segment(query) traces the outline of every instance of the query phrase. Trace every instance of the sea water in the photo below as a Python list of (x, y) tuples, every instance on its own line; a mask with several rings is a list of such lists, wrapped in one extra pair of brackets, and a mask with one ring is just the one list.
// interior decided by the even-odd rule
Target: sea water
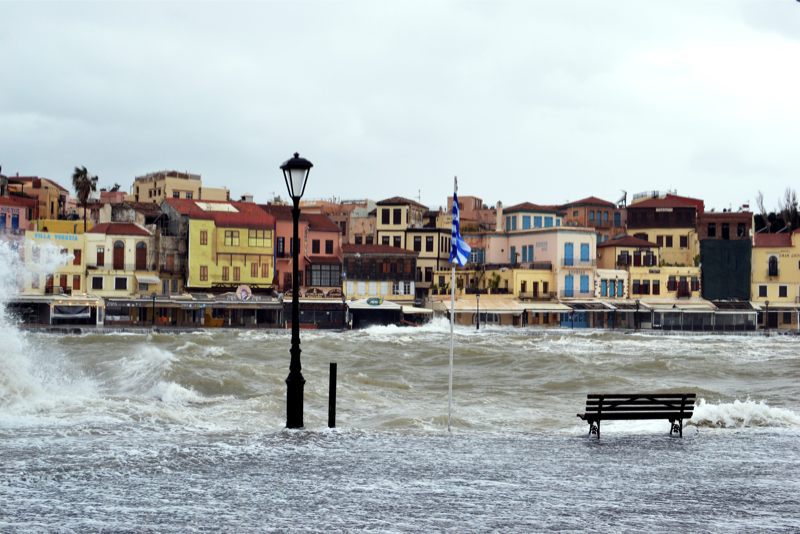
[[(302, 338), (306, 429), (284, 431), (290, 333), (283, 331), (223, 330), (173, 334), (60, 335), (24, 332), (2, 311), (0, 361), (0, 532), (327, 531), (408, 532), (412, 531), (793, 532), (800, 530), (800, 362), (796, 337), (675, 336), (503, 328), (456, 328), (452, 433), (447, 432), (449, 324), (439, 320), (418, 328), (379, 327), (349, 332), (303, 331)], [(576, 417), (590, 391), (695, 391), (701, 400), (682, 438), (670, 437), (667, 421), (626, 421), (603, 423), (602, 439), (587, 438), (588, 426)], [(328, 363), (338, 362), (337, 429), (327, 429)]]

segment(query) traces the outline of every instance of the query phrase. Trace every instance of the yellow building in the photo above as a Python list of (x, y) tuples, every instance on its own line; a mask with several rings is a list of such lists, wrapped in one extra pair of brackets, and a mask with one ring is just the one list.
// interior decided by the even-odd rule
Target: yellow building
[(131, 191), (130, 200), (136, 202), (151, 202), (159, 204), (164, 200), (172, 198), (179, 199), (188, 199), (214, 201), (227, 201), (231, 198), (228, 188), (219, 188), (203, 187), (200, 175), (176, 171), (159, 171), (140, 176), (135, 178)]
[(11, 192), (22, 193), (37, 200), (37, 207), (36, 211), (31, 218), (52, 219), (57, 219), (62, 216), (66, 215), (66, 207), (69, 196), (69, 191), (53, 180), (37, 177), (9, 177), (8, 190)]
[(76, 234), (27, 231), (24, 245), (24, 261), (27, 272), (24, 276), (22, 294), (29, 295), (66, 295), (86, 293), (85, 276), (85, 236)]
[[(788, 329), (798, 328), (798, 308), (800, 308), (800, 230), (796, 230), (792, 233), (765, 234), (761, 233), (755, 235), (752, 251), (751, 298), (756, 307), (762, 312), (759, 322), (761, 327)], [(766, 312), (766, 318), (762, 315)]]
[(275, 230), (275, 218), (255, 204), (246, 202), (208, 202), (180, 199), (167, 199), (166, 204), (180, 215), (188, 218), (188, 259), (186, 285), (189, 289), (213, 289), (234, 290), (243, 285), (253, 289), (259, 288), (266, 289), (272, 287), (275, 275), (273, 239)]
[(659, 264), (665, 266), (699, 266), (699, 241), (696, 229), (698, 217), (704, 212), (704, 204), (702, 200), (670, 194), (665, 194), (633, 203), (627, 207), (627, 224), (629, 233), (638, 238), (655, 243), (659, 247), (660, 257)]
[(147, 228), (131, 223), (103, 223), (97, 225), (85, 234), (85, 253), (87, 293), (108, 298), (119, 298), (157, 294), (161, 288), (157, 270), (155, 242), (153, 234)]
[[(34, 222), (34, 230), (41, 232), (47, 232), (61, 234), (80, 234), (84, 233), (84, 225), (83, 220), (69, 220), (47, 219), (39, 219)], [(93, 227), (94, 223), (87, 219), (86, 225), (87, 231)]]

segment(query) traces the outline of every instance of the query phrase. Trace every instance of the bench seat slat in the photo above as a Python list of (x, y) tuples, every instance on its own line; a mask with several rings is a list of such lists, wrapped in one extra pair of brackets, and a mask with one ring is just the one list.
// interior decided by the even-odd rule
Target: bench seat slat
[[(640, 405), (645, 406), (650, 405), (667, 404), (680, 406), (682, 399), (667, 399), (652, 401), (654, 400), (643, 400), (639, 399), (635, 400), (624, 400), (604, 399), (602, 402), (598, 400), (586, 400), (586, 406), (604, 406), (612, 404), (615, 405), (626, 405), (633, 406)], [(694, 405), (694, 399), (686, 399), (685, 406), (689, 406)]]
[(588, 394), (586, 399), (598, 399), (600, 398), (616, 400), (641, 397), (644, 398), (651, 398), (680, 399), (684, 397), (688, 399), (692, 399), (696, 397), (695, 393), (686, 394), (674, 393), (648, 394), (644, 392), (640, 394)]
[[(604, 413), (600, 414), (600, 420), (615, 420), (660, 419), (690, 419), (692, 416), (692, 412), (641, 412), (616, 412), (612, 413)], [(577, 415), (584, 420), (596, 418), (598, 414), (594, 413), (586, 413)]]
[[(601, 410), (594, 406), (591, 407), (587, 406), (585, 410), (588, 413), (599, 413), (628, 412), (639, 412), (652, 411), (656, 412), (661, 411), (681, 411), (681, 406), (619, 406), (611, 407), (603, 406)], [(692, 411), (694, 407), (690, 406), (685, 406), (682, 411)]]

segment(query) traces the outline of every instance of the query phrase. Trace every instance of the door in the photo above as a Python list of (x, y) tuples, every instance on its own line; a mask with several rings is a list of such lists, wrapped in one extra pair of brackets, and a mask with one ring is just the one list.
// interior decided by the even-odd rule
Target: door
[(113, 248), (113, 270), (124, 270), (124, 262), (125, 254), (124, 243), (121, 241), (115, 241)]
[(574, 279), (573, 275), (566, 275), (564, 279), (564, 297), (574, 297)]
[(61, 275), (60, 276), (59, 283), (61, 290), (62, 293), (67, 293), (68, 285), (68, 279), (67, 275), (63, 274)]
[(564, 266), (570, 266), (574, 264), (574, 247), (573, 243), (565, 243), (564, 248)]
[(147, 247), (144, 242), (140, 242), (136, 245), (135, 268), (138, 271), (143, 271), (147, 270)]

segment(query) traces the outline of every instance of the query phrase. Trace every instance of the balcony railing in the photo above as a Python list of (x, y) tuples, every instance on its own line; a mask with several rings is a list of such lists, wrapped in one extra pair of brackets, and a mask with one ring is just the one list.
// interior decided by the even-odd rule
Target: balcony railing
[(552, 300), (556, 298), (556, 292), (519, 292), (519, 298), (523, 300), (544, 301)]
[(574, 258), (562, 258), (562, 266), (566, 267), (583, 268), (588, 268), (592, 267), (596, 265), (596, 260), (592, 259), (586, 259), (586, 260)]
[(89, 270), (114, 271), (126, 271), (153, 272), (157, 270), (154, 264), (148, 263), (140, 267), (137, 263), (124, 263), (120, 266), (115, 266), (113, 262), (107, 262), (101, 266), (96, 265), (96, 263), (90, 263), (85, 267)]
[(569, 289), (561, 290), (559, 294), (561, 298), (588, 298), (592, 296), (592, 292), (589, 290), (584, 291), (580, 290)]

